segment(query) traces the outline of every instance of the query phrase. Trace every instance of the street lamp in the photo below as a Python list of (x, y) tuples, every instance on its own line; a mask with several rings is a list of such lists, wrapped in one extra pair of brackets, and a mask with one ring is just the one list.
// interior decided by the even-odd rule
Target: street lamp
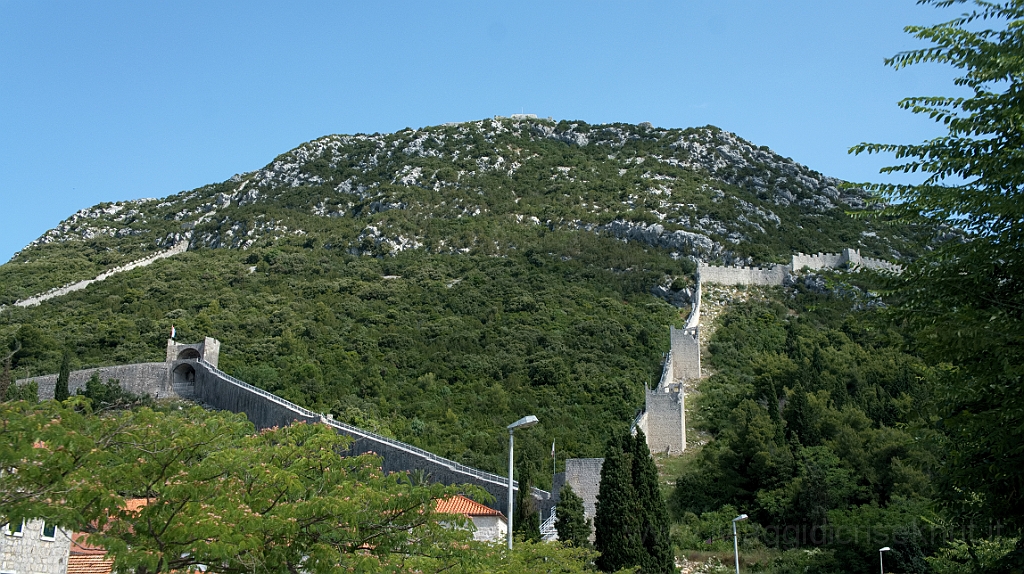
[(513, 466), (514, 430), (521, 428), (526, 428), (536, 425), (539, 421), (536, 416), (529, 415), (507, 426), (509, 433), (509, 463), (508, 486), (508, 505), (507, 528), (507, 541), (508, 549), (512, 550), (513, 510)]
[(745, 520), (749, 517), (745, 514), (740, 515), (732, 520), (732, 524), (734, 539), (734, 549), (735, 563), (736, 573), (739, 574), (738, 546), (737, 525), (736, 523), (739, 521)]
[(884, 547), (879, 549), (880, 570), (881, 574), (884, 574), (884, 571), (883, 552), (889, 551), (892, 549), (889, 547)]

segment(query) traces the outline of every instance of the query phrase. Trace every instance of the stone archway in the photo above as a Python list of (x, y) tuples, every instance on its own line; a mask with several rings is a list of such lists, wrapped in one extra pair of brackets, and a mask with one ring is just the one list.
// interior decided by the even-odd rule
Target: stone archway
[(184, 363), (174, 368), (172, 372), (172, 388), (175, 394), (181, 398), (189, 399), (194, 397), (195, 393), (195, 388), (196, 372), (192, 365)]
[(178, 355), (176, 360), (198, 360), (202, 357), (198, 350), (191, 348), (186, 348), (181, 351)]

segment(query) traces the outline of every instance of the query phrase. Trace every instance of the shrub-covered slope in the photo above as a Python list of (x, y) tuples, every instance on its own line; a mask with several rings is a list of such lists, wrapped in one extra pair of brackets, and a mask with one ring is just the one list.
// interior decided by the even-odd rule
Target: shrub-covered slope
[(0, 311), (0, 344), (22, 344), (13, 362), (16, 377), (56, 371), (64, 346), (71, 347), (80, 366), (160, 359), (171, 324), (185, 341), (211, 335), (223, 341), (222, 366), (233, 374), (310, 407), (394, 435), (434, 451), (497, 472), (503, 468), (503, 426), (526, 413), (538, 414), (544, 425), (523, 435), (523, 456), (541, 468), (553, 439), (563, 456), (600, 456), (605, 438), (625, 426), (643, 402), (643, 386), (659, 377), (661, 356), (668, 348), (667, 325), (681, 321), (681, 310), (650, 294), (655, 286), (669, 287), (681, 303), (694, 259), (742, 262), (786, 260), (791, 252), (860, 247), (863, 253), (889, 258), (915, 251), (905, 231), (846, 214), (865, 207), (863, 193), (713, 127), (683, 130), (616, 124), (497, 119), (381, 134), (321, 137), (281, 156), (261, 170), (167, 198), (100, 205), (75, 214), (0, 267), (0, 304), (6, 304), (187, 240), (189, 252), (120, 275), (36, 307)]

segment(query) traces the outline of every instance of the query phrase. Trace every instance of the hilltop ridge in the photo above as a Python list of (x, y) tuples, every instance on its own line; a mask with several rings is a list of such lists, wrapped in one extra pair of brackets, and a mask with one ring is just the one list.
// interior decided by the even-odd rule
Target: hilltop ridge
[[(782, 260), (793, 252), (835, 251), (844, 246), (860, 247), (864, 253), (896, 260), (913, 247), (892, 231), (846, 217), (844, 212), (867, 209), (865, 193), (717, 128), (662, 129), (645, 124), (590, 124), (519, 117), (476, 121), (382, 134), (332, 135), (315, 139), (281, 155), (262, 169), (169, 197), (102, 204), (79, 211), (27, 246), (0, 269), (0, 305), (89, 276), (114, 265), (187, 241), (191, 248), (249, 248), (287, 237), (305, 237), (309, 243), (353, 253), (380, 255), (416, 248), (436, 253), (463, 253), (473, 249), (500, 254), (516, 247), (515, 242), (483, 237), (502, 227), (535, 225), (607, 233), (671, 250), (679, 256), (735, 264)], [(64, 271), (54, 271), (54, 258), (62, 259)]]

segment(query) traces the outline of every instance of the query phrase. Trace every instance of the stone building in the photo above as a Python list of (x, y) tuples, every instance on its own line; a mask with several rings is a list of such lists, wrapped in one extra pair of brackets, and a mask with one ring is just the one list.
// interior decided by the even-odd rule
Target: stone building
[(30, 520), (17, 525), (3, 525), (0, 530), (0, 574), (65, 574), (67, 567), (71, 539), (67, 532), (41, 520)]

